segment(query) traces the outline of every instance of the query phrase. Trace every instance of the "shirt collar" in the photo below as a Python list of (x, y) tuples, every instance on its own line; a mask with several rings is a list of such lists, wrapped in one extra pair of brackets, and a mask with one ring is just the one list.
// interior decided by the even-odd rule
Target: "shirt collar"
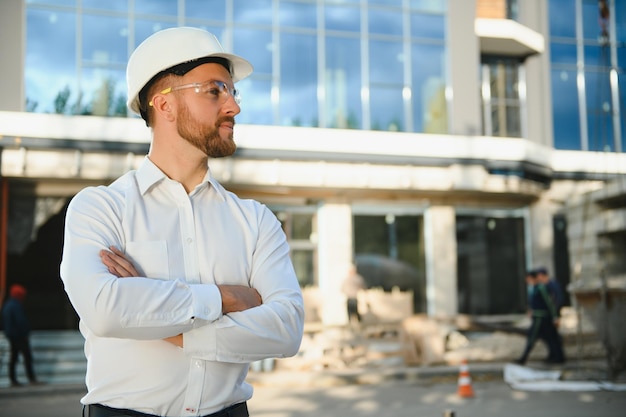
[[(140, 192), (143, 196), (151, 187), (167, 178), (167, 175), (164, 173), (146, 156), (137, 170), (136, 177)], [(204, 178), (196, 188), (197, 189), (206, 185), (210, 184), (224, 202), (226, 199), (226, 191), (212, 175), (209, 167)]]

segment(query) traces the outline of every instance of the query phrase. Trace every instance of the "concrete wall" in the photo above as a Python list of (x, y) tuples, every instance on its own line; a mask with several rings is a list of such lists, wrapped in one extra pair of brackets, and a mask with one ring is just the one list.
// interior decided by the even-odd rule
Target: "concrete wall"
[(0, 4), (0, 54), (0, 62), (2, 62), (2, 75), (0, 78), (0, 111), (23, 111), (25, 102), (24, 84), (25, 36), (25, 6), (23, 0), (3, 0)]

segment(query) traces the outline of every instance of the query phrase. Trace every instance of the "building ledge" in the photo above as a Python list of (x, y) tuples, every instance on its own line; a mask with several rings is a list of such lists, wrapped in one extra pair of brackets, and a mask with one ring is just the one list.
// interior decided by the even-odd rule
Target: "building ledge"
[(475, 34), (479, 37), (481, 54), (486, 55), (503, 55), (524, 58), (531, 55), (543, 53), (545, 49), (545, 41), (543, 35), (515, 21), (508, 19), (491, 19), (479, 18), (475, 20)]

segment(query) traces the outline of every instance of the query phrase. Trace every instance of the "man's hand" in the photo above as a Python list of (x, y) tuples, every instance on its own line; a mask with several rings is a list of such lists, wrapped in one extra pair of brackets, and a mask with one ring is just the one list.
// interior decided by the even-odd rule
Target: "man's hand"
[(245, 286), (237, 285), (218, 285), (222, 299), (222, 310), (223, 314), (227, 314), (233, 312), (243, 311), (258, 306), (262, 304), (262, 298), (256, 289)]
[(100, 256), (103, 263), (108, 269), (110, 273), (120, 278), (129, 277), (139, 277), (140, 275), (133, 265), (120, 250), (113, 246), (110, 246), (110, 251), (104, 250), (100, 250)]
[[(108, 269), (110, 273), (120, 278), (129, 277), (139, 277), (140, 275), (132, 263), (125, 256), (122, 252), (112, 245), (110, 251), (104, 250), (100, 250), (100, 256), (103, 263)], [(183, 346), (183, 334), (178, 335), (162, 339), (165, 341), (182, 348)]]

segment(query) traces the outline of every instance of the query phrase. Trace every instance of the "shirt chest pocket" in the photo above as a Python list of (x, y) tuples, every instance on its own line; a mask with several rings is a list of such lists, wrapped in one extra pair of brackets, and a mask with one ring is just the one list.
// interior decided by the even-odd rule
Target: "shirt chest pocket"
[(149, 241), (127, 242), (126, 249), (126, 254), (135, 267), (141, 275), (149, 278), (164, 279), (170, 279), (170, 274), (168, 260), (167, 244), (164, 239), (159, 241)]

